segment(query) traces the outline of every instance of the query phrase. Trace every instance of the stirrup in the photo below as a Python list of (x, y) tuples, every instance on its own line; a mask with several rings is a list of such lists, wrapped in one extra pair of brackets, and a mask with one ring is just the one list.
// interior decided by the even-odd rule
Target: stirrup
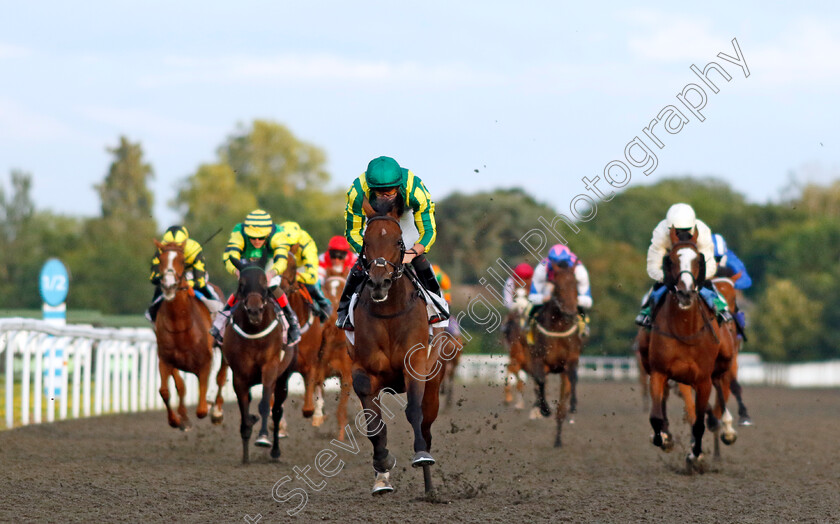
[(635, 323), (640, 326), (646, 328), (650, 328), (652, 325), (652, 320), (650, 315), (640, 313), (635, 319)]

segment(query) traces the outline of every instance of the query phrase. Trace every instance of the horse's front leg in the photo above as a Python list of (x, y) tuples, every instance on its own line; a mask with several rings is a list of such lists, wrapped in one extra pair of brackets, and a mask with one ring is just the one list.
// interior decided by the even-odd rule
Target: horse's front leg
[(665, 449), (667, 434), (663, 432), (665, 424), (665, 418), (664, 413), (666, 409), (665, 400), (665, 389), (667, 385), (667, 378), (663, 373), (656, 371), (652, 371), (649, 382), (651, 403), (651, 408), (649, 420), (654, 433), (652, 443), (656, 446)]
[(181, 419), (173, 410), (170, 405), (169, 376), (172, 374), (173, 368), (159, 359), (159, 372), (161, 381), (161, 385), (159, 389), (159, 393), (164, 403), (167, 410), (167, 416), (169, 425), (174, 428), (179, 428), (181, 425)]
[(288, 382), (292, 373), (290, 365), (277, 379), (275, 383), (274, 394), (274, 402), (272, 408), (272, 416), (274, 425), (273, 430), (273, 439), (272, 448), (270, 454), (273, 459), (279, 458), (281, 454), (279, 446), (280, 434), (280, 427), (284, 412), (283, 406), (288, 396)]
[(411, 425), (414, 433), (414, 442), (413, 446), (415, 453), (412, 463), (412, 467), (420, 467), (434, 464), (434, 460), (428, 452), (428, 446), (422, 432), (423, 416), (422, 404), (426, 387), (432, 387), (436, 388), (439, 396), (439, 385), (441, 381), (438, 375), (429, 384), (411, 377), (406, 373), (405, 383), (406, 381), (407, 404), (405, 410), (406, 417)]
[(568, 371), (561, 372), (560, 398), (556, 414), (556, 436), (554, 444), (554, 447), (558, 448), (562, 446), (561, 439), (561, 433), (563, 421), (565, 420), (567, 409), (567, 405), (571, 398), (573, 398), (573, 383)]
[(712, 386), (712, 381), (710, 377), (695, 384), (694, 387), (696, 392), (695, 405), (695, 415), (696, 419), (692, 426), (692, 431), (693, 439), (692, 448), (686, 459), (689, 467), (702, 472), (703, 467), (702, 440), (705, 430), (705, 414), (707, 409)]
[(357, 369), (352, 372), (353, 387), (356, 394), (360, 400), (363, 408), (362, 420), (366, 422), (366, 435), (369, 439), (373, 447), (373, 465), (376, 476), (375, 482), (372, 490), (372, 494), (384, 493), (393, 491), (389, 478), (389, 472), (396, 464), (396, 460), (387, 449), (387, 427), (382, 419), (380, 406), (374, 400), (374, 395), (380, 388), (380, 381), (378, 377), (369, 375), (362, 369)]
[(227, 372), (228, 366), (223, 356), (222, 355), (220, 367), (216, 375), (217, 393), (211, 415), (211, 422), (214, 424), (221, 424), (223, 420), (223, 406), (224, 402), (222, 392), (227, 376)]
[[(254, 445), (262, 447), (271, 447), (272, 445), (268, 429), (268, 422), (272, 404), (271, 403), (275, 390), (275, 386), (279, 372), (279, 363), (271, 363), (264, 366), (262, 372), (262, 397), (258, 405), (258, 408), (261, 419), (261, 427)], [(278, 399), (274, 399), (275, 405)]]
[(243, 452), (242, 457), (242, 463), (246, 465), (249, 461), (249, 441), (252, 431), (252, 426), (256, 423), (257, 417), (249, 413), (250, 399), (250, 388), (246, 381), (238, 378), (234, 373), (233, 380), (234, 389), (236, 394), (241, 417), (240, 428), (240, 433), (242, 441)]
[[(568, 368), (568, 371), (564, 375), (568, 374), (568, 379), (570, 384), (569, 413), (573, 414), (577, 413), (577, 398), (576, 389), (578, 381), (578, 365), (574, 364)], [(574, 421), (570, 419), (570, 424)]]
[(546, 371), (544, 361), (544, 356), (534, 356), (531, 360), (532, 368), (531, 373), (535, 382), (535, 387), (536, 401), (535, 406), (531, 413), (531, 419), (537, 418), (537, 407), (538, 409), (538, 414), (544, 417), (549, 417), (551, 413), (545, 395)]
[(180, 428), (184, 431), (190, 430), (191, 424), (188, 418), (186, 406), (186, 387), (185, 382), (178, 370), (172, 367), (172, 374), (179, 397), (178, 413), (181, 419), (181, 423)]
[(207, 394), (208, 386), (212, 364), (212, 356), (199, 371), (197, 375), (199, 382), (199, 392), (198, 405), (196, 411), (196, 415), (198, 419), (202, 419), (207, 416), (209, 409), (209, 405), (206, 398)]

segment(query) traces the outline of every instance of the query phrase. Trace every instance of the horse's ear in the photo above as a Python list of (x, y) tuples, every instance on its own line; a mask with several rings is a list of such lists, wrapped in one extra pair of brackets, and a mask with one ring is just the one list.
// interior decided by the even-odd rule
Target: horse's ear
[(238, 258), (231, 257), (229, 260), (236, 269), (240, 271), (244, 268), (244, 263)]
[(672, 246), (677, 244), (679, 241), (679, 239), (675, 228), (673, 226), (669, 228), (669, 233), (671, 244)]
[(669, 255), (665, 255), (663, 258), (663, 282), (666, 286), (671, 287), (675, 284), (674, 280), (671, 275), (672, 262)]
[[(705, 256), (703, 253), (699, 253), (699, 262), (698, 283), (703, 283), (706, 279), (706, 263)], [(696, 233), (695, 236), (696, 238)]]
[(694, 232), (692, 236), (692, 242), (696, 245), (699, 233), (699, 231), (697, 227), (695, 227), (694, 230)]
[(155, 238), (152, 239), (154, 243), (159, 250), (162, 248), (163, 244)]

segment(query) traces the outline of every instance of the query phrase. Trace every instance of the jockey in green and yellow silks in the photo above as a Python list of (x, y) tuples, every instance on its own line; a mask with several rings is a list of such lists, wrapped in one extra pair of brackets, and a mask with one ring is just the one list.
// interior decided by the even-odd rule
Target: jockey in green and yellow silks
[[(359, 254), (362, 250), (363, 232), (368, 212), (372, 212), (371, 203), (377, 201), (394, 201), (403, 233), (404, 245), (409, 246), (402, 262), (412, 264), (422, 285), (431, 292), (440, 295), (440, 288), (430, 264), (424, 255), (436, 240), (435, 204), (422, 181), (408, 169), (402, 168), (393, 158), (381, 156), (370, 161), (365, 172), (355, 179), (347, 193), (345, 213), (345, 235), (352, 249)], [(338, 308), (337, 326), (343, 329), (352, 330), (349, 320), (349, 305), (353, 294), (365, 278), (365, 272), (358, 261), (350, 271)], [(449, 312), (444, 312), (438, 320), (446, 320)]]
[[(234, 226), (222, 257), (228, 272), (238, 276), (238, 271), (230, 259), (259, 261), (261, 266), (268, 267), (266, 274), (269, 283), (283, 271), (278, 271), (282, 262), (282, 268), (285, 269), (288, 248), (283, 244), (284, 237), (280, 228), (274, 224), (270, 215), (263, 210), (257, 209), (248, 214), (245, 221)], [(289, 325), (288, 341), (290, 345), (296, 343), (300, 337), (300, 327), (296, 316), (289, 304), (286, 295), (281, 291), (280, 296), (276, 298), (276, 311), (284, 314)], [(230, 310), (235, 304), (235, 294), (231, 294), (225, 307), (217, 316), (211, 329), (211, 334), (220, 345), (226, 323), (230, 316)]]
[(280, 275), (286, 270), (288, 263), (287, 255), (294, 246), (298, 246), (295, 256), (297, 271), (297, 281), (304, 285), (313, 299), (315, 308), (314, 313), (320, 317), (323, 323), (332, 313), (332, 303), (325, 298), (318, 285), (318, 270), (319, 264), (317, 247), (312, 237), (295, 222), (289, 221), (279, 224), (278, 228), (280, 232), (279, 249), (274, 253), (280, 257), (272, 268)]
[[(161, 244), (183, 244), (185, 276), (190, 287), (202, 294), (205, 298), (222, 302), (211, 286), (207, 286), (207, 277), (202, 246), (196, 241), (190, 238), (187, 228), (176, 224), (166, 230), (161, 240)], [(146, 318), (153, 323), (162, 302), (162, 291), (160, 287), (161, 276), (160, 271), (160, 251), (157, 249), (151, 263), (150, 280), (155, 287), (152, 303), (146, 313)]]

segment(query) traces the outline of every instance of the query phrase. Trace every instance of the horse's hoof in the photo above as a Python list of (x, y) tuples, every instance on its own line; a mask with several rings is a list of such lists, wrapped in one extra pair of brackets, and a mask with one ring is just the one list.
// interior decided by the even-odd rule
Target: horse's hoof
[(389, 453), (387, 457), (383, 460), (379, 461), (374, 460), (373, 465), (376, 473), (387, 473), (396, 466), (396, 458)]
[(169, 422), (170, 427), (178, 429), (179, 428), (181, 428), (181, 422), (178, 420), (169, 419), (168, 424)]
[(435, 464), (435, 460), (428, 452), (424, 451), (418, 451), (415, 455), (412, 461), (412, 467), (430, 466)]
[(374, 484), (372, 490), (372, 495), (379, 495), (392, 492), (395, 490), (389, 481), (389, 473), (387, 472), (382, 473), (376, 472)]
[(270, 455), (272, 459), (277, 459), (281, 456), (281, 452), (279, 448), (279, 446), (276, 450), (274, 449), (271, 450)]
[(562, 447), (562, 444), (560, 439), (559, 438), (555, 440), (554, 445), (555, 448), (559, 448)]
[(575, 407), (571, 407), (569, 411), (569, 413), (573, 414), (577, 413), (577, 408)]
[(525, 406), (524, 401), (520, 400), (514, 404), (514, 409), (517, 410), (521, 410), (525, 408)]
[(267, 433), (260, 433), (255, 441), (255, 445), (259, 447), (271, 447), (272, 445), (271, 441)]
[(214, 411), (211, 415), (211, 423), (215, 425), (220, 425), (223, 421), (223, 415), (220, 410), (218, 414)]
[(686, 458), (686, 464), (689, 471), (696, 471), (700, 473), (705, 473), (705, 456), (701, 453), (696, 457), (693, 452), (689, 452)]
[(749, 416), (739, 417), (739, 425), (742, 426), (751, 426), (754, 424)]
[(529, 415), (529, 419), (532, 420), (536, 420), (540, 418), (540, 413), (538, 408), (536, 407), (535, 407), (530, 410)]
[(655, 434), (651, 435), (651, 441), (654, 446), (662, 448), (663, 444), (663, 439), (661, 435), (662, 434)]
[(304, 418), (311, 418), (313, 415), (315, 411), (314, 409), (305, 409), (301, 411)]
[(539, 411), (541, 416), (544, 418), (546, 418), (550, 417), (551, 413), (550, 407), (546, 406), (542, 406)]
[(662, 446), (663, 451), (667, 452), (671, 452), (674, 448), (675, 443), (670, 433), (663, 433)]
[(733, 432), (731, 433), (723, 433), (720, 438), (721, 442), (722, 442), (726, 445), (730, 445), (734, 444), (737, 439), (737, 433)]
[(324, 423), (326, 416), (322, 415), (318, 416), (313, 416), (312, 421), (312, 426), (317, 427), (319, 427)]

